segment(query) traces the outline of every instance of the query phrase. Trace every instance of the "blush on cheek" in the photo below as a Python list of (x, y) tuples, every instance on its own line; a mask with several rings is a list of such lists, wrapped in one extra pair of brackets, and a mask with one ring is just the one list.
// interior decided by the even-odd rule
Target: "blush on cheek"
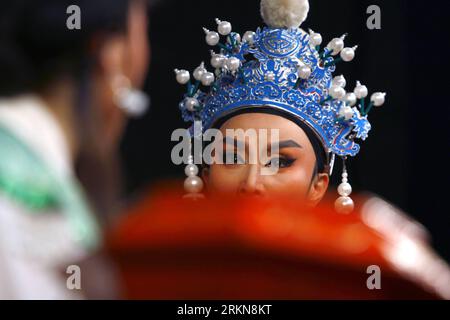
[(208, 190), (212, 192), (227, 193), (234, 193), (238, 190), (240, 181), (242, 177), (240, 177), (239, 173), (240, 169), (232, 170), (228, 169), (221, 165), (216, 165), (212, 164), (209, 169), (209, 175), (207, 181), (207, 186)]
[(299, 197), (303, 198), (307, 196), (310, 188), (314, 172), (316, 159), (311, 149), (311, 152), (296, 156), (296, 161), (289, 167), (285, 169), (280, 170), (278, 175), (273, 176), (277, 181), (277, 189), (281, 192), (289, 194), (294, 194)]
[(310, 177), (307, 176), (304, 170), (289, 170), (289, 173), (287, 170), (283, 172), (273, 176), (269, 176), (265, 177), (265, 186), (269, 194), (278, 194), (291, 195), (299, 199), (304, 199), (307, 195), (309, 187), (310, 181)]

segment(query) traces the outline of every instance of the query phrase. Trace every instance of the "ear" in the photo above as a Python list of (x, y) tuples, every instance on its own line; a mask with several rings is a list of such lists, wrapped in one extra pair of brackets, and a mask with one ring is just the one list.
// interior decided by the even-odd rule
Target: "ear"
[(125, 36), (121, 35), (116, 35), (114, 36), (108, 37), (102, 42), (99, 55), (99, 62), (100, 71), (105, 77), (111, 81), (115, 77), (119, 75), (123, 74), (126, 58), (126, 40)]
[(309, 203), (313, 206), (316, 206), (321, 200), (324, 196), (328, 188), (329, 182), (329, 175), (325, 173), (320, 173), (315, 177), (313, 182), (310, 188), (307, 199)]
[(111, 148), (115, 148), (125, 125), (125, 114), (116, 104), (114, 100), (115, 96), (115, 88), (119, 85), (118, 80), (123, 79), (123, 72), (126, 50), (126, 43), (124, 35), (119, 35), (108, 36), (103, 38), (96, 43), (97, 47), (97, 60), (96, 69), (93, 75), (93, 106), (89, 111), (97, 122), (97, 131), (102, 135), (101, 138), (105, 152), (110, 152)]

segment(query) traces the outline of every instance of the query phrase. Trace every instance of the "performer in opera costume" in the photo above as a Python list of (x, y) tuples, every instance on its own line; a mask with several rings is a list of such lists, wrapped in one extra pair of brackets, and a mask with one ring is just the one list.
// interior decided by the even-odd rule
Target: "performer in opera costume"
[[(367, 87), (359, 82), (350, 89), (343, 75), (333, 76), (338, 63), (350, 62), (355, 56), (356, 46), (346, 46), (346, 36), (337, 37), (322, 46), (322, 36), (317, 32), (300, 29), (308, 14), (309, 2), (304, 0), (261, 0), (261, 14), (267, 26), (241, 35), (233, 31), (230, 23), (216, 19), (217, 32), (205, 29), (206, 42), (217, 50), (211, 52), (211, 72), (203, 63), (191, 73), (185, 70), (175, 69), (177, 81), (188, 89), (179, 106), (184, 120), (192, 123), (191, 132), (195, 140), (212, 128), (220, 131), (222, 139), (211, 142), (219, 145), (213, 152), (214, 161), (201, 168), (196, 160), (195, 141), (185, 171), (187, 176), (184, 186), (189, 198), (200, 199), (205, 185), (207, 197), (196, 204), (184, 204), (165, 195), (137, 206), (133, 219), (126, 222), (113, 238), (121, 264), (133, 266), (120, 252), (132, 251), (133, 243), (153, 253), (147, 275), (138, 280), (136, 275), (127, 278), (131, 296), (138, 297), (215, 298), (321, 298), (388, 298), (414, 296), (418, 291), (406, 285), (394, 285), (379, 295), (368, 289), (360, 276), (354, 278), (328, 270), (334, 265), (364, 272), (371, 263), (399, 273), (394, 277), (413, 279), (437, 296), (449, 298), (450, 277), (447, 264), (434, 254), (426, 242), (426, 233), (421, 226), (383, 201), (375, 198), (358, 206), (351, 197), (352, 189), (345, 163), (348, 158), (356, 156), (361, 149), (356, 140), (366, 140), (371, 129), (368, 114), (384, 104), (386, 94), (382, 92), (369, 93)], [(270, 149), (273, 141), (264, 136), (274, 128), (278, 133), (278, 150), (260, 158), (261, 149), (256, 152), (257, 161), (251, 162), (251, 139), (229, 136), (229, 132), (256, 130), (256, 141), (266, 140), (259, 148)], [(317, 206), (325, 196), (336, 158), (343, 161), (342, 181), (337, 190), (339, 195), (333, 202), (335, 211), (325, 204)], [(289, 277), (275, 272), (274, 253), (289, 258), (322, 263), (321, 267), (305, 267), (308, 263), (283, 267)], [(224, 243), (239, 251), (252, 248), (260, 263), (253, 264), (238, 254), (239, 266), (232, 264)], [(202, 250), (209, 253), (209, 257), (197, 262), (205, 270), (190, 274), (189, 253)], [(241, 199), (237, 205), (230, 200), (230, 194), (275, 200), (275, 205), (260, 205), (260, 200)], [(322, 284), (323, 292), (319, 293), (308, 280), (316, 278)], [(336, 287), (322, 283), (320, 274), (329, 274), (331, 284), (336, 280)], [(278, 169), (272, 174), (262, 174), (263, 170), (274, 167)], [(142, 279), (147, 279), (148, 292), (143, 292)], [(169, 277), (179, 281), (177, 287), (170, 285)], [(180, 270), (170, 268), (171, 263), (180, 263)], [(259, 267), (267, 273), (258, 278)], [(220, 259), (219, 268), (213, 261)], [(222, 251), (222, 260), (216, 256)], [(243, 267), (252, 265), (253, 270)]]

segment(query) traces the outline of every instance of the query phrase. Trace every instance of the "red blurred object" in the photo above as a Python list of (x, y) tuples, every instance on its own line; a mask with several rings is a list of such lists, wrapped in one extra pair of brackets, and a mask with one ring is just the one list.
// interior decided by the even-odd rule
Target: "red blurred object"
[[(184, 200), (179, 193), (169, 188), (145, 198), (132, 209), (109, 236), (107, 242), (109, 252), (119, 266), (124, 298), (135, 299), (428, 299), (436, 297), (396, 273), (383, 257), (382, 251), (387, 244), (383, 237), (363, 223), (357, 211), (347, 216), (335, 213), (331, 206), (323, 205), (314, 209), (302, 206), (296, 202), (288, 199), (272, 202), (254, 199), (238, 199), (226, 198), (195, 201)], [(367, 274), (367, 268), (372, 265), (380, 266), (382, 274), (381, 290), (369, 290), (366, 283), (371, 274)]]

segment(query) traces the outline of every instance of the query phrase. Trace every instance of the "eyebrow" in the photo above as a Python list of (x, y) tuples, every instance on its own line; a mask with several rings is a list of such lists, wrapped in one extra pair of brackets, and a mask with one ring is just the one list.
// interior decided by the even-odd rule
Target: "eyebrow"
[[(284, 141), (280, 141), (278, 144), (279, 149), (288, 148), (303, 148), (302, 146), (293, 140), (282, 140)], [(274, 148), (274, 144), (272, 144), (271, 148)]]
[[(293, 140), (283, 140), (278, 143), (278, 147), (279, 149), (288, 148), (303, 148), (302, 146)], [(226, 136), (223, 140), (224, 144), (229, 144), (237, 147), (238, 148), (243, 148), (245, 147), (245, 143), (239, 140)], [(275, 144), (273, 144), (270, 146), (272, 150), (273, 149)]]

